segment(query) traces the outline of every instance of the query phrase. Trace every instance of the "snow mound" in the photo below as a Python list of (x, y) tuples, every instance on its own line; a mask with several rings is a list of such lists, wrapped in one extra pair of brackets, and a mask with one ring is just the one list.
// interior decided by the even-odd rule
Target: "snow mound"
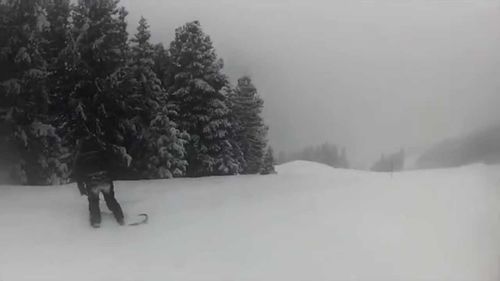
[(335, 168), (321, 163), (301, 160), (298, 160), (289, 162), (276, 166), (277, 173), (292, 174), (306, 174), (331, 173)]
[(102, 203), (104, 213), (102, 229), (93, 229), (88, 226), (86, 197), (80, 197), (74, 185), (55, 187), (0, 187), (0, 280), (125, 280), (403, 280), (500, 280), (500, 167), (479, 165), (451, 169), (403, 172), (394, 174), (341, 170), (310, 162), (298, 161), (278, 166), (278, 174), (266, 176), (243, 176), (125, 182), (116, 182), (118, 199), (129, 216), (144, 212), (150, 215), (149, 223), (138, 227), (119, 227)]

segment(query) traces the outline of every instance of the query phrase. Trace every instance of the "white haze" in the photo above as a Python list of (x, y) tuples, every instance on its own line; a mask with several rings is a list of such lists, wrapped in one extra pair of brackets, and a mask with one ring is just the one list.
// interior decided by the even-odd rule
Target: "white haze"
[(277, 151), (298, 149), (302, 147), (327, 141), (346, 147), (351, 161), (358, 167), (368, 167), (383, 152), (393, 152), (402, 148), (417, 149), (448, 137), (462, 135), (500, 120), (498, 109), (500, 102), (500, 2), (484, 0), (392, 0), (369, 1), (355, 0), (328, 1), (258, 0), (121, 0), (129, 11), (130, 32), (134, 32), (136, 24), (141, 15), (149, 19), (154, 41), (168, 45), (174, 35), (174, 29), (188, 21), (198, 20), (213, 40), (218, 53), (225, 61), (225, 71), (234, 82), (241, 75), (251, 75), (265, 101), (265, 116), (271, 128), (270, 141)]

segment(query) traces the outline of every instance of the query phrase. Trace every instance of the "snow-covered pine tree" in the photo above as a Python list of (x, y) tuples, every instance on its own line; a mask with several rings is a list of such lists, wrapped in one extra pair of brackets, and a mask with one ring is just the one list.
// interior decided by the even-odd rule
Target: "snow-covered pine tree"
[(180, 129), (187, 132), (190, 136), (190, 140), (186, 147), (188, 166), (187, 176), (202, 176), (211, 175), (234, 174), (240, 170), (240, 163), (234, 158), (235, 152), (230, 136), (232, 125), (229, 120), (229, 110), (226, 103), (227, 98), (223, 90), (229, 83), (226, 76), (222, 73), (223, 61), (218, 59), (210, 38), (202, 30), (198, 21), (194, 21), (176, 29), (175, 39), (170, 46), (170, 57), (174, 67), (171, 73), (173, 82), (169, 90), (169, 97), (178, 108), (178, 115), (174, 121), (179, 125)]
[(232, 106), (232, 101), (231, 96), (235, 95), (235, 88), (229, 84), (221, 89), (221, 92), (227, 97), (225, 101), (226, 105), (229, 109), (229, 114), (228, 119), (230, 126), (226, 129), (228, 129), (228, 138), (231, 145), (233, 149), (230, 154), (231, 158), (239, 164), (239, 168), (237, 172), (240, 173), (244, 172), (245, 160), (243, 152), (239, 142), (238, 143), (238, 138), (237, 134), (239, 130), (239, 125), (237, 117), (232, 110), (233, 104)]
[(133, 159), (132, 165), (138, 176), (142, 178), (168, 178), (185, 175), (187, 163), (185, 156), (184, 144), (187, 140), (187, 135), (180, 132), (174, 122), (170, 120), (170, 116), (176, 116), (175, 108), (167, 102), (167, 94), (156, 74), (153, 70), (154, 63), (153, 59), (155, 52), (154, 48), (150, 41), (150, 36), (149, 26), (144, 18), (140, 19), (136, 35), (131, 40), (131, 58), (126, 67), (120, 91), (125, 92), (130, 115), (130, 122), (134, 124), (135, 131), (131, 138), (133, 138), (130, 152)]
[(48, 58), (51, 72), (55, 70), (55, 66), (57, 65), (59, 56), (62, 50), (66, 47), (67, 43), (70, 19), (70, 0), (46, 0), (46, 10), (48, 26), (44, 31), (44, 36), (46, 40), (45, 47), (45, 54)]
[(69, 139), (64, 130), (65, 119), (63, 114), (68, 105), (67, 100), (68, 95), (63, 89), (62, 84), (64, 75), (66, 75), (64, 61), (61, 56), (67, 45), (70, 20), (70, 0), (47, 0), (46, 4), (47, 20), (49, 25), (44, 34), (45, 40), (44, 49), (46, 59), (47, 57), (49, 75), (48, 76), (48, 87), (50, 99), (49, 112), (53, 119), (52, 123), (58, 136), (60, 136), (61, 142), (61, 155), (58, 160), (58, 164), (64, 167), (65, 173), (62, 178), (63, 183), (69, 182), (70, 178), (71, 154), (71, 147), (67, 140)]
[[(3, 156), (0, 160), (2, 163), (4, 168), (11, 168), (13, 162), (17, 161), (15, 150), (11, 148), (10, 137), (12, 133), (12, 129), (6, 121), (8, 112), (10, 111), (10, 106), (7, 97), (4, 92), (3, 85), (0, 85), (3, 88), (0, 88), (0, 142), (2, 146), (0, 149)], [(10, 19), (9, 7), (5, 1), (0, 1), (0, 56), (0, 62), (3, 63), (6, 59), (5, 55), (8, 54), (8, 43), (9, 36), (8, 31)], [(6, 69), (3, 65), (0, 65), (0, 81), (6, 80)]]
[(163, 106), (156, 114), (154, 119), (150, 122), (150, 126), (148, 134), (149, 140), (147, 150), (149, 152), (146, 164), (145, 176), (151, 178), (168, 178), (177, 177), (185, 175), (188, 163), (185, 159), (186, 155), (184, 146), (189, 138), (187, 133), (182, 133), (176, 128), (176, 124), (168, 117), (172, 115), (172, 111), (169, 111), (169, 106)]
[(67, 104), (66, 100), (68, 96), (63, 87), (64, 77), (66, 73), (65, 61), (62, 56), (68, 43), (69, 28), (70, 26), (70, 0), (47, 0), (46, 10), (47, 12), (47, 20), (49, 24), (48, 28), (45, 29), (44, 36), (46, 40), (44, 46), (44, 52), (47, 59), (49, 73), (48, 78), (49, 82), (48, 84), (51, 100), (52, 101), (50, 111), (58, 117), (58, 121), (63, 121), (61, 113), (64, 112), (63, 107)]
[(260, 174), (265, 175), (271, 174), (275, 174), (276, 173), (274, 165), (275, 164), (275, 160), (273, 154), (273, 149), (270, 147), (269, 146), (264, 157), (262, 168), (260, 172)]
[(59, 161), (62, 152), (61, 139), (58, 135), (53, 124), (54, 120), (49, 111), (51, 103), (48, 81), (49, 72), (47, 55), (45, 53), (44, 45), (47, 41), (44, 35), (50, 24), (47, 17), (46, 1), (38, 0), (11, 0), (2, 2), (0, 25), (0, 63), (0, 99), (7, 110), (5, 120), (10, 124), (12, 140), (17, 148), (19, 155), (19, 163), (15, 173), (20, 181), (27, 184), (56, 184), (64, 182), (67, 172), (66, 166)]
[(266, 138), (268, 129), (265, 125), (261, 116), (264, 102), (257, 92), (257, 90), (248, 76), (244, 76), (238, 80), (237, 86), (230, 96), (231, 113), (235, 116), (236, 129), (235, 136), (238, 144), (242, 151), (244, 159), (243, 173), (250, 174), (258, 174), (261, 169), (265, 148), (267, 144)]
[(127, 141), (127, 134), (133, 126), (127, 118), (129, 109), (126, 100), (125, 93), (118, 91), (128, 55), (128, 34), (126, 30), (127, 25), (125, 20), (127, 13), (123, 7), (118, 7), (119, 0), (79, 0), (72, 10), (72, 22), (68, 45), (63, 55), (66, 73), (64, 77), (64, 87), (68, 96), (68, 110), (65, 115), (66, 121), (65, 130), (70, 137), (73, 144), (76, 139), (90, 135), (97, 137), (104, 148), (108, 149), (114, 152), (117, 158), (117, 165), (122, 164), (128, 165), (132, 160), (126, 149)]
[(169, 55), (168, 51), (161, 42), (153, 46), (154, 53), (153, 54), (153, 59), (154, 63), (153, 66), (153, 70), (156, 74), (158, 78), (161, 82), (163, 87), (166, 89), (173, 83), (170, 79), (172, 75), (169, 75), (173, 68)]

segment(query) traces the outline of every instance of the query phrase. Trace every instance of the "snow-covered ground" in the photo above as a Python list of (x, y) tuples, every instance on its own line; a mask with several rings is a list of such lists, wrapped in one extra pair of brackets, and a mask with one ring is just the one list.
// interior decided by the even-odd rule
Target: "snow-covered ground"
[(53, 281), (94, 280), (319, 280), (500, 280), (500, 166), (474, 165), (460, 168), (387, 174), (335, 169), (308, 162), (293, 162), (278, 167), (279, 174), (268, 176), (244, 176), (117, 183), (117, 196), (127, 214), (150, 213), (149, 224), (135, 227), (119, 227), (104, 206), (103, 227), (95, 230), (88, 226), (86, 197), (80, 197), (75, 185), (56, 187), (0, 187), (0, 280), (49, 280)]

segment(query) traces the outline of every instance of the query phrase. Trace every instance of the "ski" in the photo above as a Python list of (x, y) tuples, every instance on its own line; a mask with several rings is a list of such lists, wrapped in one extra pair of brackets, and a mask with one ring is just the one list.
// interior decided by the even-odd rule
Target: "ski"
[(142, 217), (143, 218), (139, 221), (134, 222), (127, 224), (130, 226), (137, 226), (142, 224), (146, 224), (147, 223), (149, 218), (148, 214), (142, 213), (143, 214), (139, 214), (138, 217)]

